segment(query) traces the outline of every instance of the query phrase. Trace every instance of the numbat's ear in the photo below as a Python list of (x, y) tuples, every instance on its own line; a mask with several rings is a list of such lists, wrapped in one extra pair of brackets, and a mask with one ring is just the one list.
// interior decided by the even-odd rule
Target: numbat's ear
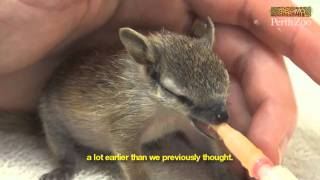
[(147, 64), (154, 63), (154, 51), (148, 38), (142, 34), (130, 28), (120, 28), (119, 32), (119, 36), (122, 43), (127, 50), (129, 54), (133, 57), (135, 61), (141, 64)]
[(208, 17), (206, 21), (200, 19), (196, 19), (193, 24), (191, 32), (195, 37), (202, 39), (208, 43), (210, 48), (212, 48), (214, 40), (215, 28), (213, 23), (210, 17)]

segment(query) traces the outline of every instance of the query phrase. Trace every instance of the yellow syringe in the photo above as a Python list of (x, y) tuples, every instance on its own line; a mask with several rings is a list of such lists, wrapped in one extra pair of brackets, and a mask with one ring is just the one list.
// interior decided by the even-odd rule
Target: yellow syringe
[(250, 176), (260, 180), (298, 180), (288, 169), (280, 165), (274, 166), (270, 159), (266, 156), (265, 156), (263, 152), (252, 143), (243, 135), (238, 131), (229, 126), (226, 122), (218, 125), (210, 125), (209, 128), (215, 131), (219, 135), (226, 146), (229, 150), (241, 163), (249, 172)]

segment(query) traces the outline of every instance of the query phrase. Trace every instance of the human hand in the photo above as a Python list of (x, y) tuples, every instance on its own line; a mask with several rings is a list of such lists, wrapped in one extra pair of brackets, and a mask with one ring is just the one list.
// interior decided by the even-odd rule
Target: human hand
[[(229, 71), (233, 77), (233, 81), (231, 86), (230, 107), (231, 120), (236, 127), (243, 130), (249, 138), (269, 156), (273, 162), (278, 163), (281, 161), (281, 154), (287, 143), (295, 127), (296, 115), (296, 107), (290, 83), (281, 55), (287, 56), (319, 84), (320, 82), (320, 74), (316, 72), (320, 71), (320, 64), (316, 61), (320, 56), (320, 44), (318, 40), (320, 37), (320, 29), (318, 25), (310, 19), (311, 23), (309, 26), (281, 27), (271, 26), (271, 18), (269, 13), (271, 6), (281, 6), (285, 7), (293, 5), (288, 1), (229, 1), (228, 4), (224, 1), (208, 1), (204, 0), (191, 3), (195, 10), (204, 16), (209, 14), (215, 21), (225, 24), (217, 28), (217, 40), (214, 49), (222, 58), (225, 62)], [(242, 31), (238, 28), (230, 25), (237, 25), (246, 30)]]
[[(216, 40), (214, 49), (224, 61), (231, 75), (232, 80), (229, 104), (231, 124), (241, 130), (277, 164), (281, 156), (279, 153), (294, 129), (296, 117), (296, 107), (289, 79), (281, 55), (285, 55), (289, 57), (319, 83), (320, 76), (316, 74), (320, 67), (316, 60), (319, 56), (320, 44), (316, 39), (320, 37), (320, 27), (313, 22), (309, 27), (285, 27), (280, 31), (270, 25), (269, 9), (271, 5), (286, 6), (291, 4), (287, 1), (277, 2), (273, 0), (265, 1), (243, 1), (199, 0), (161, 0), (144, 1), (140, 0), (109, 1), (97, 0), (71, 0), (65, 1), (18, 0), (14, 1), (4, 1), (0, 3), (0, 34), (0, 96), (5, 98), (0, 99), (0, 109), (27, 109), (35, 106), (41, 88), (56, 65), (54, 62), (39, 61), (48, 54), (53, 54), (75, 40), (94, 30), (99, 29), (103, 31), (102, 36), (121, 26), (130, 25), (147, 28), (158, 28), (164, 26), (169, 29), (180, 32), (186, 31), (190, 26), (195, 14), (202, 17), (211, 16), (216, 25)], [(100, 41), (94, 33), (89, 39), (93, 41)], [(104, 39), (113, 41), (115, 37), (109, 36)]]

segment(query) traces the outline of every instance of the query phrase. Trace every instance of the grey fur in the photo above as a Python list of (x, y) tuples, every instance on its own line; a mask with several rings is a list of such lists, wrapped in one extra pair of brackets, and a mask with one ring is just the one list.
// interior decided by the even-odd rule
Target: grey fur
[[(39, 110), (49, 146), (61, 164), (61, 167), (43, 176), (42, 179), (53, 179), (54, 177), (62, 179), (69, 179), (72, 175), (77, 164), (73, 157), (75, 153), (74, 145), (79, 144), (100, 150), (110, 150), (115, 153), (128, 154), (141, 154), (141, 146), (145, 141), (149, 141), (153, 132), (150, 128), (153, 124), (167, 125), (163, 128), (169, 131), (180, 130), (176, 125), (183, 121), (184, 125), (189, 128), (190, 122), (187, 117), (198, 118), (202, 121), (211, 122), (210, 115), (215, 122), (215, 113), (224, 107), (228, 89), (229, 77), (220, 59), (212, 53), (211, 47), (208, 43), (211, 39), (205, 41), (201, 38), (189, 37), (166, 31), (156, 33), (145, 36), (131, 29), (127, 28), (120, 31), (120, 38), (129, 52), (118, 52), (113, 55), (103, 52), (96, 52), (87, 57), (71, 59), (60, 68), (53, 77), (45, 91), (40, 103)], [(148, 173), (144, 171), (143, 163), (126, 162), (120, 164), (128, 180), (149, 180)], [(170, 79), (181, 94), (177, 95), (171, 93), (166, 90), (164, 79)], [(166, 121), (171, 115), (175, 117), (175, 121)], [(210, 112), (214, 105), (213, 113)], [(192, 100), (192, 104), (187, 103)]]

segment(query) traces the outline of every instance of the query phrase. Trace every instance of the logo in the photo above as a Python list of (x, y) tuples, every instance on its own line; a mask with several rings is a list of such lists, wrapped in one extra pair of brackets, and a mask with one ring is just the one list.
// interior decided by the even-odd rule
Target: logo
[(271, 7), (271, 16), (277, 16), (294, 17), (311, 17), (311, 12), (312, 10), (310, 6), (308, 7)]
[(304, 7), (271, 7), (270, 11), (271, 19), (271, 26), (307, 26), (311, 25), (312, 21), (310, 17), (311, 17), (312, 13), (312, 10), (310, 6), (306, 6)]

